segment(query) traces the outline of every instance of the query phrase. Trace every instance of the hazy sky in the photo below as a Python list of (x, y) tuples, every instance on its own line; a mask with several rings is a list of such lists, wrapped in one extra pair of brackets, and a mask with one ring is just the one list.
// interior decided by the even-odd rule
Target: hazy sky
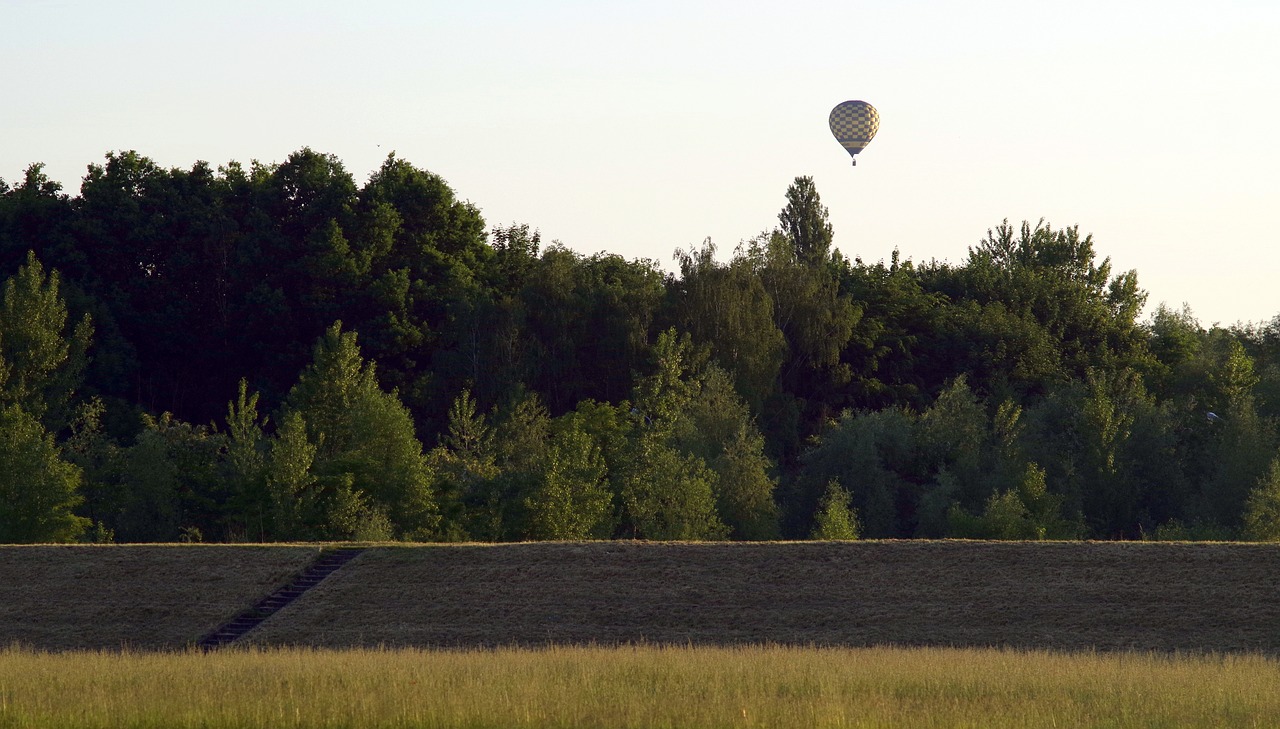
[[(1280, 3), (1273, 0), (1053, 2), (968, 0), (725, 2), (705, 1), (355, 2), (0, 0), (0, 176), (11, 183), (34, 161), (75, 194), (87, 166), (114, 150), (136, 150), (164, 166), (190, 167), (195, 160), (277, 162), (303, 146), (335, 154), (362, 184), (389, 152), (441, 175), (493, 225), (526, 223), (574, 249), (652, 258), (670, 268), (673, 250), (712, 238), (726, 259), (739, 242), (774, 226), (787, 187), (798, 174), (814, 177), (843, 253), (876, 262), (898, 248), (906, 259), (962, 261), (968, 249), (1004, 218), (1081, 226), (1117, 270), (1137, 269), (1150, 304), (1189, 305), (1203, 324), (1268, 320), (1280, 312), (1280, 226)], [(881, 112), (881, 131), (854, 166), (828, 132), (827, 113), (837, 102), (866, 99)]]

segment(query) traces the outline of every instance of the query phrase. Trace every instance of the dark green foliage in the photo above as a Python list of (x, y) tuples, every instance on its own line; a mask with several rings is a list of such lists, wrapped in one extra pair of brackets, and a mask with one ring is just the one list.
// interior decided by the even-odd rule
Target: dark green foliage
[(729, 531), (715, 509), (719, 475), (708, 467), (703, 457), (679, 447), (677, 436), (683, 417), (698, 391), (697, 383), (688, 375), (694, 354), (689, 335), (679, 336), (674, 329), (661, 333), (654, 347), (652, 373), (640, 379), (636, 387), (633, 407), (627, 417), (629, 431), (626, 443), (620, 448), (614, 481), (622, 508), (624, 534), (647, 539), (713, 539), (726, 537)]
[(1280, 459), (1271, 462), (1266, 473), (1261, 477), (1250, 493), (1246, 505), (1243, 522), (1243, 536), (1249, 540), (1275, 542), (1280, 541)]
[(228, 485), (229, 529), (232, 535), (256, 541), (266, 541), (271, 507), (270, 493), (266, 485), (268, 443), (257, 410), (259, 393), (249, 393), (247, 381), (241, 379), (236, 399), (228, 403), (226, 419), (227, 441), (222, 473)]
[(805, 535), (812, 531), (808, 522), (817, 511), (819, 499), (829, 483), (834, 480), (845, 486), (853, 495), (855, 508), (860, 516), (864, 535), (871, 538), (910, 536), (909, 515), (900, 513), (899, 506), (908, 506), (915, 485), (902, 474), (915, 472), (915, 415), (899, 410), (885, 410), (880, 412), (845, 413), (834, 427), (826, 432), (819, 443), (805, 455), (802, 474), (789, 499), (790, 512), (787, 531), (796, 536)]
[(954, 505), (948, 515), (950, 525), (949, 536), (961, 538), (1011, 540), (1069, 539), (1078, 537), (1078, 529), (1070, 522), (1061, 517), (1061, 499), (1048, 492), (1045, 481), (1045, 472), (1031, 462), (1015, 488), (991, 495), (979, 516), (973, 516)]
[(708, 239), (700, 250), (677, 251), (676, 258), (680, 265), (681, 276), (670, 284), (675, 322), (682, 331), (689, 332), (695, 341), (708, 346), (715, 362), (732, 374), (737, 392), (750, 404), (753, 413), (761, 413), (764, 404), (774, 393), (775, 385), (787, 351), (787, 344), (783, 334), (774, 321), (774, 302), (741, 248), (730, 264), (722, 265), (714, 261), (715, 247)]
[(88, 316), (83, 316), (72, 332), (67, 331), (68, 312), (60, 291), (60, 275), (55, 271), (46, 274), (42, 265), (33, 252), (29, 252), (25, 263), (4, 285), (0, 314), (0, 376), (3, 402), (16, 404), (39, 419), (56, 433), (69, 425), (72, 395), (81, 384), (93, 330)]
[(80, 383), (92, 331), (87, 317), (70, 333), (66, 332), (67, 309), (59, 290), (60, 274), (46, 271), (30, 251), (23, 264), (4, 284), (0, 310), (0, 542), (62, 542), (75, 540), (91, 523), (89, 519), (73, 514), (72, 509), (81, 504), (82, 469), (67, 460), (54, 437), (69, 426), (73, 394)]
[[(531, 518), (528, 509), (529, 497), (544, 484), (551, 465), (555, 425), (537, 393), (520, 392), (509, 405), (496, 411), (494, 415), (493, 454), (498, 474), (490, 483), (485, 509), (498, 517), (494, 539), (509, 540), (532, 536)], [(488, 521), (493, 525), (492, 515)]]
[(734, 539), (773, 539), (779, 536), (778, 511), (774, 498), (776, 481), (771, 474), (773, 465), (765, 454), (765, 444), (746, 405), (737, 394), (728, 373), (712, 364), (691, 382), (692, 390), (673, 427), (673, 439), (679, 450), (702, 460), (717, 476), (717, 513), (729, 528)]
[(861, 407), (877, 409), (896, 404), (915, 407), (926, 406), (930, 388), (937, 386), (921, 342), (928, 342), (939, 325), (941, 315), (946, 312), (946, 297), (924, 289), (917, 271), (910, 261), (901, 262), (895, 249), (889, 266), (879, 263), (867, 266), (860, 261), (840, 267), (840, 289), (862, 307), (862, 313), (841, 356), (853, 375), (849, 385), (850, 398)]
[(529, 535), (534, 539), (578, 540), (608, 538), (613, 532), (613, 497), (607, 487), (607, 466), (600, 448), (577, 421), (570, 421), (553, 436), (547, 450), (543, 478), (527, 499), (526, 506), (529, 512)]
[(100, 534), (111, 531), (116, 517), (123, 508), (124, 492), (120, 476), (122, 448), (103, 430), (102, 419), (105, 407), (101, 399), (93, 398), (78, 405), (70, 426), (71, 435), (63, 442), (63, 457), (69, 462), (79, 467), (83, 475), (81, 494), (84, 500), (79, 510), (94, 526)]
[[(1091, 236), (1081, 238), (1076, 227), (1056, 231), (1042, 221), (1034, 227), (1025, 221), (1017, 233), (1005, 220), (971, 251), (964, 267), (936, 263), (921, 271), (925, 286), (948, 296), (962, 311), (942, 332), (953, 333), (932, 356), (936, 361), (960, 353), (969, 356), (956, 362), (967, 375), (976, 391), (999, 398), (1010, 396), (1024, 397), (1041, 394), (1058, 382), (1083, 377), (1089, 368), (1148, 367), (1152, 364), (1136, 319), (1145, 299), (1133, 271), (1112, 277), (1109, 260), (1096, 263)], [(962, 344), (971, 337), (978, 347)]]
[(779, 214), (780, 230), (790, 242), (796, 262), (806, 266), (819, 266), (828, 259), (833, 238), (833, 230), (828, 220), (828, 211), (822, 204), (811, 177), (803, 176), (796, 178), (786, 192), (788, 203)]
[(363, 362), (354, 333), (341, 331), (341, 323), (334, 323), (316, 345), (312, 364), (303, 371), (285, 402), (282, 418), (300, 417), (305, 429), (305, 442), (315, 449), (305, 476), (301, 467), (306, 461), (306, 450), (299, 441), (288, 446), (291, 476), (300, 487), (320, 490), (318, 498), (331, 516), (327, 524), (311, 524), (334, 537), (355, 537), (360, 529), (389, 520), (395, 535), (421, 539), (431, 537), (439, 523), (439, 510), (431, 489), (432, 477), (409, 413), (394, 394), (383, 391), (376, 381), (374, 364)]
[(1203, 328), (1188, 309), (1157, 308), (1146, 323), (1136, 321), (1145, 299), (1133, 272), (1116, 274), (1077, 227), (1001, 223), (957, 263), (865, 262), (843, 254), (812, 177), (794, 178), (774, 229), (742, 243), (724, 263), (711, 243), (675, 253), (679, 271), (668, 275), (653, 261), (574, 252), (519, 223), (493, 229), (437, 175), (391, 155), (362, 186), (334, 156), (303, 148), (280, 163), (166, 169), (134, 152), (113, 153), (88, 170), (78, 195), (67, 195), (34, 164), (12, 186), (0, 183), (0, 265), (8, 280), (0, 304), (0, 404), (15, 439), (30, 445), (35, 492), (9, 491), (14, 510), (44, 503), (47, 538), (70, 539), (91, 522), (92, 538), (241, 540), (395, 538), (515, 540), (533, 538), (803, 538), (812, 534), (831, 482), (842, 485), (867, 537), (1265, 537), (1272, 472), (1280, 437), (1280, 323)]
[(499, 499), (495, 481), (499, 474), (494, 452), (493, 431), (484, 414), (477, 412), (477, 405), (470, 392), (465, 389), (454, 401), (448, 411), (448, 430), (440, 437), (440, 446), (431, 452), (430, 457), (436, 476), (436, 490), (440, 495), (445, 515), (445, 534), (456, 539), (465, 537), (490, 540), (500, 539), (503, 533), (502, 510), (505, 505)]
[(629, 262), (616, 255), (597, 254), (587, 258), (556, 245), (546, 250), (528, 278), (520, 295), (527, 337), (525, 348), (529, 387), (543, 396), (552, 415), (564, 414), (585, 398), (613, 403), (630, 396), (634, 373), (642, 370), (649, 355), (649, 344), (654, 321), (664, 297), (663, 275), (652, 261)]
[(134, 444), (123, 452), (120, 476), (124, 497), (121, 512), (110, 523), (121, 541), (176, 541), (182, 529), (195, 526), (216, 539), (224, 538), (222, 505), (227, 501), (227, 485), (218, 471), (219, 455), (225, 446), (225, 436), (205, 426), (193, 426), (164, 413), (158, 418), (143, 416), (143, 427)]
[(282, 540), (316, 538), (327, 530), (329, 520), (316, 477), (312, 472), (317, 448), (308, 440), (305, 421), (298, 412), (284, 414), (270, 446), (265, 471), (265, 485), (268, 510), (271, 520), (271, 536)]
[(665, 443), (660, 435), (646, 432), (637, 435), (630, 445), (621, 464), (620, 483), (620, 497), (624, 514), (623, 535), (658, 540), (700, 540), (725, 538), (729, 530), (717, 515), (715, 502), (716, 476), (700, 459), (681, 453)]
[(793, 243), (780, 231), (751, 241), (745, 255), (774, 305), (773, 310), (774, 324), (785, 340), (786, 350), (773, 394), (766, 402), (762, 412), (762, 428), (775, 444), (773, 451), (784, 463), (793, 463), (798, 457), (799, 444), (814, 434), (817, 426), (848, 405), (840, 393), (847, 392), (853, 372), (840, 357), (861, 316), (861, 310), (848, 295), (841, 292), (838, 277), (830, 265), (807, 265), (797, 262)]

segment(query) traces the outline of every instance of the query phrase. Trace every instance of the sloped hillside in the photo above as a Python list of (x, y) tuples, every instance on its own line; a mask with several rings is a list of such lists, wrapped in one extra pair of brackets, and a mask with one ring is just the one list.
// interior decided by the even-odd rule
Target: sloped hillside
[(656, 642), (686, 644), (765, 643), (843, 645), (1013, 646), (1026, 648), (1251, 651), (1280, 652), (1280, 546), (1240, 544), (911, 542), (841, 543), (639, 543), (635, 542), (408, 546), (371, 549), (245, 637), (248, 642), (271, 645), (356, 646), (487, 646), (511, 644)]
[(41, 649), (178, 649), (187, 647), (314, 560), (319, 550), (314, 546), (254, 546), (166, 545), (154, 546), (0, 546), (0, 645), (20, 644)]

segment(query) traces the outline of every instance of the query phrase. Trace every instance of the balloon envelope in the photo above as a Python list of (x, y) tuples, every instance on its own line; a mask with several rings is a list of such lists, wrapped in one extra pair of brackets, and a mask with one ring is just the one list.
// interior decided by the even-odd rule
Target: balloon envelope
[(851, 100), (840, 103), (831, 110), (829, 117), (829, 126), (833, 135), (851, 156), (857, 155), (872, 139), (878, 131), (879, 117), (877, 110), (869, 103), (859, 100)]

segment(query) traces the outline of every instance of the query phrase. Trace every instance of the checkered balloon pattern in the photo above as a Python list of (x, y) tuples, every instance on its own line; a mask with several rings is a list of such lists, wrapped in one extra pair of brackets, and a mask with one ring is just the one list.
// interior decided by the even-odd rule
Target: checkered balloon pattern
[(835, 137), (850, 155), (856, 155), (869, 143), (878, 131), (879, 117), (877, 110), (871, 105), (861, 100), (851, 100), (840, 103), (832, 109), (829, 118), (829, 127)]

